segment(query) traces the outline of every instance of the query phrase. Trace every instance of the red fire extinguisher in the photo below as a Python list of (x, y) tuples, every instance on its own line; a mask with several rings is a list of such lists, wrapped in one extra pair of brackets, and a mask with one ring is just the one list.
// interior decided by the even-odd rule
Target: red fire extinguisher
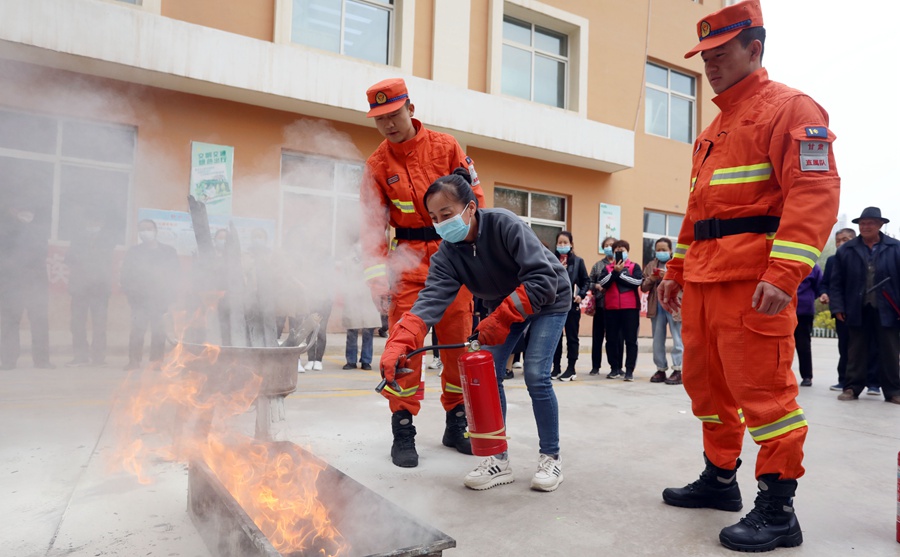
[(469, 341), (469, 351), (461, 355), (458, 360), (468, 426), (468, 436), (471, 440), (472, 454), (479, 456), (493, 456), (506, 451), (508, 447), (493, 357), (490, 352), (480, 349), (480, 344), (477, 340)]

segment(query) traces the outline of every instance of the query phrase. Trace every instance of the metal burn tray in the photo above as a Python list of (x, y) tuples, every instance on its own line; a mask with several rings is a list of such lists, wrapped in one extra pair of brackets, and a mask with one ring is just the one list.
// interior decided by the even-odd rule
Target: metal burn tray
[[(407, 512), (300, 447), (288, 442), (275, 442), (271, 444), (278, 450), (295, 452), (300, 459), (312, 459), (322, 467), (316, 482), (319, 499), (328, 510), (332, 521), (350, 547), (345, 557), (386, 557), (441, 556), (444, 549), (456, 548), (456, 541), (437, 529), (424, 524)], [(299, 552), (283, 555), (277, 551), (204, 462), (191, 461), (189, 468), (188, 512), (212, 554), (219, 557), (307, 557), (307, 552)], [(315, 550), (309, 550), (308, 555), (321, 555)]]

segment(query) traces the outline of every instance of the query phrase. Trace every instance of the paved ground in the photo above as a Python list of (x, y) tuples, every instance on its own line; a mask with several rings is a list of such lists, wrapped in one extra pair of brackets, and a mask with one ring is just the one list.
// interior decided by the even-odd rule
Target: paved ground
[[(287, 400), (289, 438), (457, 540), (458, 547), (445, 553), (449, 556), (609, 555), (614, 556), (705, 556), (734, 555), (717, 544), (718, 530), (736, 520), (740, 514), (670, 508), (660, 501), (660, 490), (692, 481), (702, 467), (699, 427), (682, 387), (648, 383), (653, 367), (648, 353), (640, 356), (636, 383), (626, 383), (588, 376), (583, 365), (576, 382), (555, 385), (561, 408), (561, 431), (565, 481), (556, 493), (535, 493), (527, 487), (537, 459), (537, 439), (527, 394), (520, 378), (508, 381), (510, 449), (517, 482), (480, 493), (465, 489), (460, 480), (478, 461), (440, 445), (444, 416), (437, 399), (435, 376), (429, 371), (424, 409), (416, 419), (420, 464), (416, 469), (398, 469), (389, 462), (390, 420), (386, 403), (371, 391), (378, 379), (376, 372), (342, 371), (342, 335), (332, 335), (324, 371), (300, 374), (298, 391)], [(0, 391), (0, 553), (4, 556), (209, 556), (186, 514), (186, 473), (183, 464), (159, 462), (152, 466), (155, 482), (146, 486), (106, 466), (113, 442), (109, 420), (111, 403), (126, 374), (119, 369), (125, 357), (115, 356), (109, 367), (47, 370), (24, 369), (2, 372)], [(896, 557), (900, 552), (895, 536), (896, 494), (895, 469), (900, 442), (900, 408), (868, 395), (856, 402), (839, 402), (827, 387), (833, 381), (837, 347), (833, 339), (814, 339), (815, 386), (802, 389), (801, 401), (811, 425), (806, 450), (807, 475), (801, 480), (796, 506), (806, 540), (798, 550), (778, 550), (777, 555)], [(752, 473), (756, 450), (748, 435), (740, 479), (746, 506), (756, 496)]]

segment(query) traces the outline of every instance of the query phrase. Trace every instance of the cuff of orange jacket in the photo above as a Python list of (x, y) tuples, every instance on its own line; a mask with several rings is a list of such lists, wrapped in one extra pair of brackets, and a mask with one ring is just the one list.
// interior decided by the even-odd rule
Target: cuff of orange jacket
[(794, 297), (801, 282), (810, 272), (810, 267), (804, 264), (788, 266), (782, 263), (769, 260), (771, 261), (769, 267), (760, 280), (771, 284), (788, 294)]
[(673, 268), (671, 264), (667, 268), (667, 270), (662, 280), (673, 280), (677, 282), (683, 289), (684, 286), (684, 278), (683, 273), (681, 268)]

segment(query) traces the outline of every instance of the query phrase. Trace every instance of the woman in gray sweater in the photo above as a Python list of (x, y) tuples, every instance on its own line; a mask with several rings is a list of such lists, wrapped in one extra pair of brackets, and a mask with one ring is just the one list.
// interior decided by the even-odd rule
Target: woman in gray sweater
[[(470, 185), (471, 179), (463, 168), (435, 181), (424, 196), (424, 203), (443, 241), (431, 259), (428, 278), (414, 305), (393, 328), (381, 359), (381, 367), (386, 380), (391, 381), (403, 355), (421, 346), (429, 327), (438, 321), (461, 287), (466, 286), (475, 297), (483, 300), (491, 313), (478, 324), (479, 339), (493, 355), (504, 419), (507, 413), (503, 381), (507, 358), (526, 328), (530, 326), (530, 339), (524, 355), (523, 376), (530, 396), (538, 432), (540, 452), (538, 468), (532, 479), (531, 488), (540, 491), (554, 491), (563, 480), (559, 455), (558, 407), (550, 376), (553, 354), (561, 334), (571, 302), (571, 288), (567, 273), (555, 255), (546, 248), (527, 224), (510, 211), (503, 209), (479, 209)], [(465, 478), (464, 484), (471, 489), (481, 490), (515, 481), (506, 452), (487, 458)]]

